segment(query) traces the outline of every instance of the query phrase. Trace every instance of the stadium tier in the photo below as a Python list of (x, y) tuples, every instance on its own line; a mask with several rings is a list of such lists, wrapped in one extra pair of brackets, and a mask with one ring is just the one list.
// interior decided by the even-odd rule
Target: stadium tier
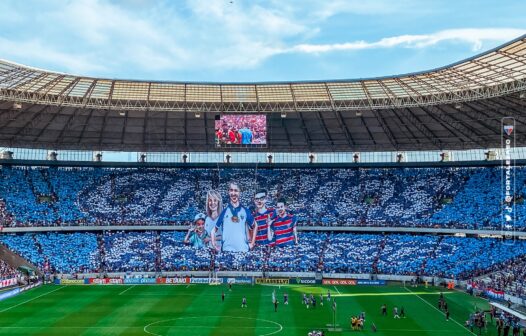
[[(253, 208), (255, 188), (269, 190), (268, 205), (273, 206), (281, 196), (287, 200), (289, 210), (295, 215), (300, 226), (366, 226), (439, 227), (479, 229), (501, 229), (501, 168), (489, 167), (404, 168), (274, 169), (258, 169), (256, 176), (253, 169), (169, 168), (143, 169), (73, 168), (21, 168), (4, 166), (0, 171), (0, 213), (4, 226), (117, 225), (148, 225), (185, 224), (192, 221), (196, 213), (205, 212), (205, 201), (208, 190), (217, 190), (226, 204), (229, 181), (238, 181), (241, 188), (241, 204)], [(516, 167), (515, 224), (518, 229), (526, 229), (526, 206), (523, 202), (526, 185), (526, 167)]]
[(170, 271), (207, 271), (211, 269), (218, 271), (258, 271), (309, 272), (322, 271), (327, 274), (341, 273), (358, 274), (424, 275), (465, 279), (498, 269), (502, 265), (526, 257), (526, 241), (519, 241), (512, 245), (505, 244), (499, 239), (403, 235), (302, 233), (297, 246), (269, 249), (265, 246), (258, 246), (251, 252), (230, 252), (212, 253), (209, 248), (195, 249), (183, 243), (184, 233), (175, 231), (148, 231), (142, 232), (68, 233), (43, 233), (5, 234), (0, 237), (0, 242), (47, 272), (69, 273), (96, 272), (147, 272)]

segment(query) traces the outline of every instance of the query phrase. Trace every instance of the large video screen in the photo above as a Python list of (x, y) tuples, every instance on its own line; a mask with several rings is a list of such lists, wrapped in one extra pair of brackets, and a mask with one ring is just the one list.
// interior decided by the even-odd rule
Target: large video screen
[(255, 114), (251, 115), (231, 114), (229, 115), (223, 115), (216, 117), (215, 124), (215, 142), (217, 147), (249, 147), (253, 146), (258, 147), (263, 147), (267, 145), (267, 124), (266, 115), (262, 114)]

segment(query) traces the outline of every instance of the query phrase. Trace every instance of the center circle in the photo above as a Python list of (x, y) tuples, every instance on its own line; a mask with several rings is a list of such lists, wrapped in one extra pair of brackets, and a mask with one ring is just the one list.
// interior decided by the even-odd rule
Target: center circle
[(262, 319), (246, 317), (224, 316), (195, 316), (191, 317), (181, 317), (157, 321), (147, 325), (142, 329), (147, 333), (155, 336), (190, 335), (204, 335), (208, 334), (219, 327), (224, 334), (235, 334), (244, 335), (254, 333), (259, 336), (269, 336), (281, 332), (283, 328), (281, 324), (273, 321)]

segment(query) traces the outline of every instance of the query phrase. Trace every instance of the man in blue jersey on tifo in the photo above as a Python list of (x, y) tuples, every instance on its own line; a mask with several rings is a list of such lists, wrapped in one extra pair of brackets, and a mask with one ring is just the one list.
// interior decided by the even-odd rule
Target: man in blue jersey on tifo
[(215, 227), (212, 231), (212, 242), (217, 250), (215, 238), (215, 233), (222, 229), (222, 246), (221, 250), (225, 251), (244, 252), (248, 251), (254, 247), (257, 229), (257, 225), (250, 210), (240, 204), (240, 196), (241, 190), (238, 182), (230, 182), (228, 194), (230, 199), (228, 204), (218, 217)]

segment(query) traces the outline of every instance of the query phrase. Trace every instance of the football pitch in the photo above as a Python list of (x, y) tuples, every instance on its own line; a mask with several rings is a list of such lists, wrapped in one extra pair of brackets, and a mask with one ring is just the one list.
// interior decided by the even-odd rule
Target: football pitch
[[(381, 287), (367, 286), (347, 286), (255, 285), (234, 285), (231, 291), (224, 285), (111, 285), (105, 286), (45, 285), (0, 302), (0, 335), (221, 335), (230, 336), (243, 335), (280, 336), (299, 335), (306, 336), (309, 331), (323, 329), (326, 335), (427, 335), (431, 336), (448, 335), (475, 335), (462, 325), (476, 306), (480, 309), (489, 309), (487, 302), (460, 292), (443, 292), (451, 313), (450, 321), (446, 321), (445, 316), (437, 307), (441, 288), (413, 288), (390, 285)], [(362, 311), (366, 313), (365, 330), (352, 332), (349, 321), (350, 316), (357, 315)], [(327, 332), (327, 325), (333, 322), (333, 304), (336, 299), (336, 322), (343, 330), (339, 332)], [(302, 302), (303, 293), (312, 294), (316, 297), (316, 307), (308, 309)], [(394, 306), (405, 309), (406, 318), (396, 319), (392, 316)], [(494, 325), (490, 324), (487, 331), (482, 331), (482, 335), (497, 335)], [(275, 289), (279, 304), (276, 313), (272, 302), (272, 294)], [(382, 316), (380, 306), (387, 304), (388, 316)], [(289, 305), (283, 305), (283, 295), (286, 291), (289, 296)], [(248, 308), (241, 308), (242, 296), (246, 296)], [(323, 307), (318, 300), (321, 292), (325, 297)], [(327, 290), (331, 291), (332, 301), (326, 301)], [(377, 333), (371, 330), (372, 322), (377, 326)], [(221, 300), (221, 292), (225, 292), (225, 302)]]

